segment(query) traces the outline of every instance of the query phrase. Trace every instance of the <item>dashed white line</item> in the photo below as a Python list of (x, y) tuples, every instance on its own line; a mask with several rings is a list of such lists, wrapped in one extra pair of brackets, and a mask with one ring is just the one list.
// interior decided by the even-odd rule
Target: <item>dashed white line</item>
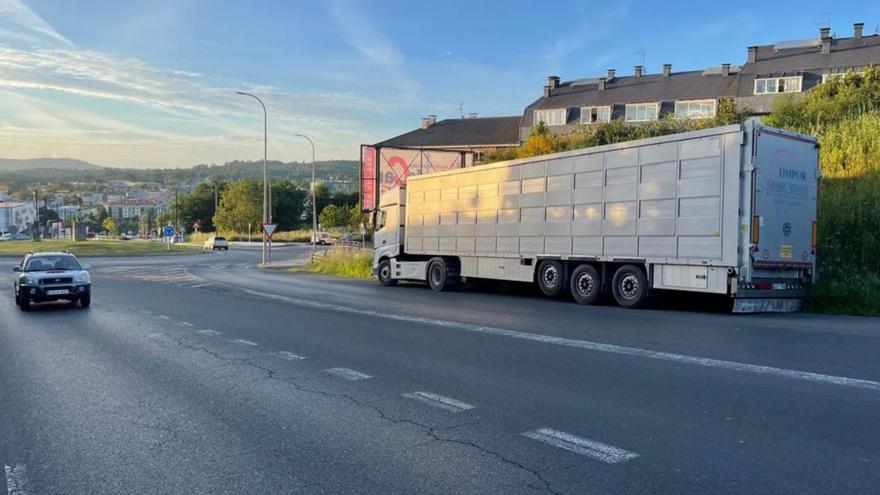
[(156, 338), (164, 335), (163, 333), (159, 332), (155, 333), (153, 333), (148, 335), (149, 338)]
[(6, 489), (8, 495), (27, 495), (28, 483), (27, 470), (25, 465), (19, 464), (12, 466), (5, 465)]
[(526, 432), (522, 434), (529, 438), (547, 443), (554, 446), (610, 464), (622, 463), (639, 456), (638, 454), (616, 447), (549, 428), (543, 428)]
[(171, 320), (171, 317), (164, 315), (160, 315), (158, 316), (160, 319), (167, 320)]
[(573, 339), (452, 321), (383, 312), (301, 299), (243, 288), (243, 292), (264, 298), (277, 300), (302, 307), (380, 318), (411, 323), (431, 325), (456, 330), (564, 346), (588, 350), (698, 366), (779, 377), (817, 383), (880, 391), (880, 382), (876, 381), (767, 366), (649, 350), (638, 348)]
[(282, 359), (290, 361), (299, 360), (305, 360), (306, 358), (302, 356), (286, 351), (279, 351), (272, 354)]
[(405, 393), (401, 396), (416, 400), (432, 406), (437, 407), (452, 412), (460, 412), (472, 409), (476, 406), (474, 406), (458, 400), (428, 392), (419, 391), (411, 393)]
[(217, 331), (209, 329), (204, 329), (202, 330), (198, 330), (197, 333), (210, 336), (217, 336), (221, 335), (221, 333)]
[(259, 344), (255, 342), (243, 339), (231, 339), (230, 342), (241, 345), (252, 346), (258, 346)]
[(323, 371), (341, 378), (352, 381), (361, 380), (372, 378), (372, 376), (370, 375), (353, 370), (345, 368), (331, 368), (323, 370)]
[(180, 321), (179, 324), (185, 327), (194, 327), (194, 324), (184, 321)]

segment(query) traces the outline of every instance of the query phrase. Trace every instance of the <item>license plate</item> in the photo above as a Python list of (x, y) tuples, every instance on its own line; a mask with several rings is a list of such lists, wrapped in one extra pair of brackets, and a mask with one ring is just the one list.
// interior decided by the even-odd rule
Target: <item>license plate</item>
[(67, 294), (70, 292), (66, 289), (59, 289), (55, 290), (49, 290), (47, 291), (47, 295), (62, 295)]
[(775, 283), (772, 285), (772, 289), (775, 290), (785, 290), (786, 288), (786, 284), (782, 283)]

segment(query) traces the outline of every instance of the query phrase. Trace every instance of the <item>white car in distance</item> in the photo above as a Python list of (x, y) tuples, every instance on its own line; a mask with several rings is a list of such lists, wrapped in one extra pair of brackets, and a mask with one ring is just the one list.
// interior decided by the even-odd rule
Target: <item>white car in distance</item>
[(204, 246), (204, 250), (224, 250), (228, 251), (229, 247), (228, 242), (225, 237), (219, 236), (212, 236), (205, 242)]

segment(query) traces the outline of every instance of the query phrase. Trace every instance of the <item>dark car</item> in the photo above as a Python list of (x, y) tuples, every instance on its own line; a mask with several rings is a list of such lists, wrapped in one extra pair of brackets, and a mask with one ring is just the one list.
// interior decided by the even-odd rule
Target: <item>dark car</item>
[(23, 312), (29, 310), (32, 302), (64, 301), (79, 302), (81, 308), (89, 307), (91, 299), (91, 281), (87, 266), (81, 264), (73, 254), (48, 252), (47, 253), (30, 253), (25, 256), (19, 265), (13, 269), (19, 274), (14, 280), (15, 298), (16, 302)]

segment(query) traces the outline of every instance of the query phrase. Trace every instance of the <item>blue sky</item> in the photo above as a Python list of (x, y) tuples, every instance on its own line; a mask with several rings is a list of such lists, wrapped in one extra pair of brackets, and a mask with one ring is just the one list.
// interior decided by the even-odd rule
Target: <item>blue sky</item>
[(307, 160), (309, 145), (292, 134), (307, 133), (316, 141), (319, 159), (357, 158), (359, 144), (377, 141), (416, 128), (421, 116), (458, 117), (459, 108), (485, 116), (517, 114), (540, 94), (547, 75), (556, 74), (564, 80), (600, 75), (610, 66), (627, 75), (645, 56), (646, 70), (655, 73), (667, 62), (677, 71), (744, 61), (747, 45), (816, 36), (820, 25), (830, 24), (836, 36), (850, 36), (852, 22), (864, 22), (866, 34), (880, 26), (880, 2), (686, 2), (504, 1), (259, 1), (154, 0), (150, 1), (42, 0), (0, 0), (0, 156), (10, 158), (65, 156), (113, 166), (185, 166), (261, 157), (262, 116), (256, 102), (234, 94), (241, 89), (263, 96), (269, 108), (270, 159)]

